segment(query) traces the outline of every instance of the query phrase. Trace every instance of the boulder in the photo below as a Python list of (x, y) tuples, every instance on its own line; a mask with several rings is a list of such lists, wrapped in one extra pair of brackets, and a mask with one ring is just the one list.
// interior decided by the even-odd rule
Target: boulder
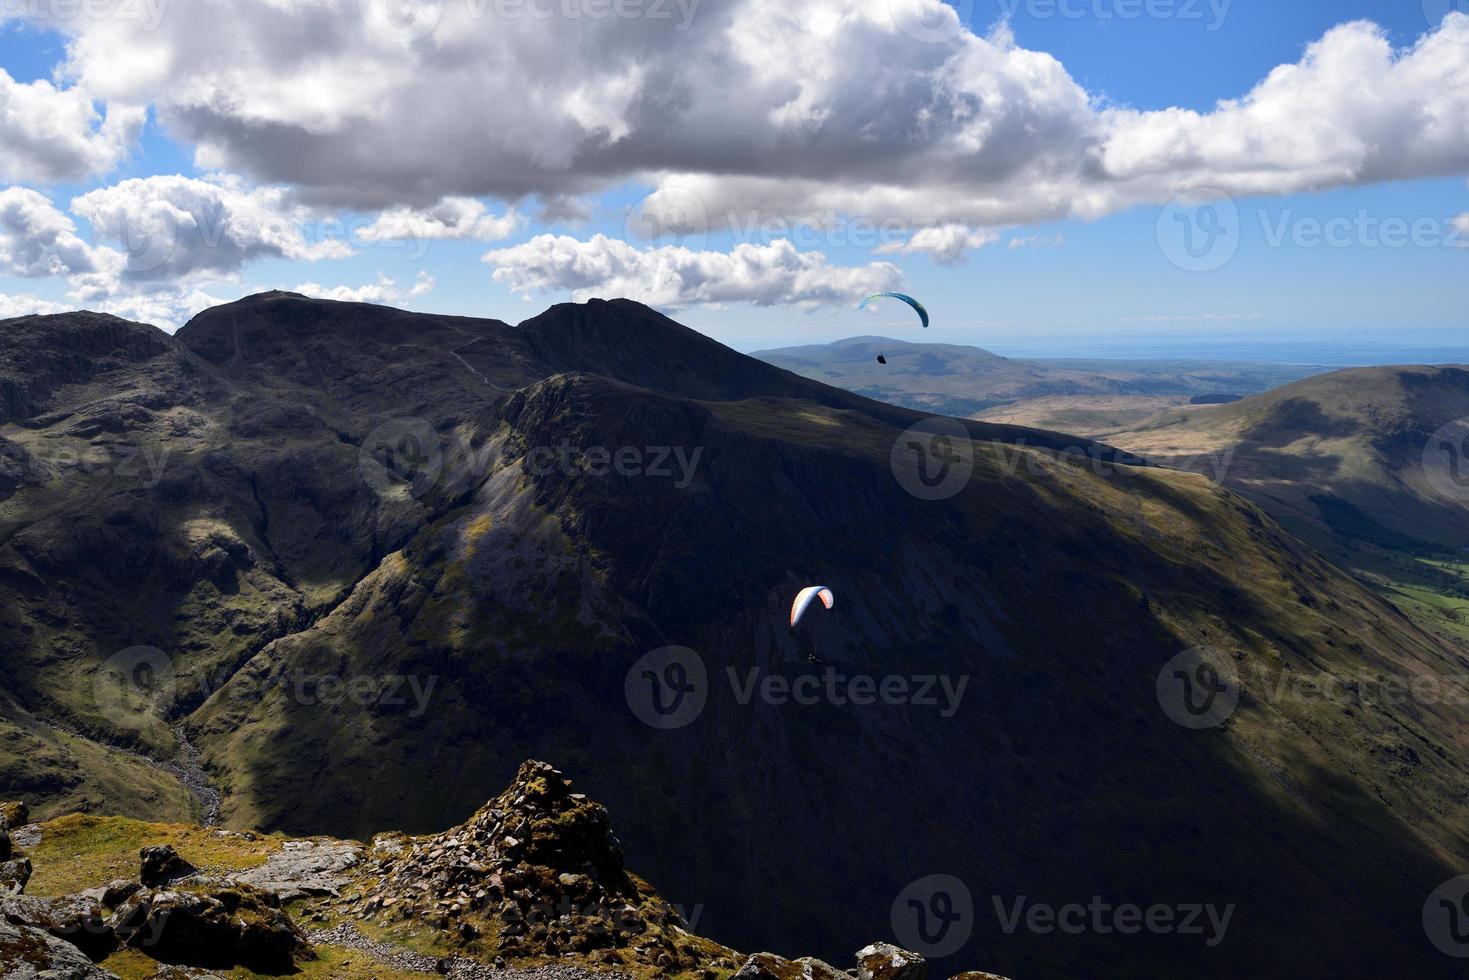
[(143, 889), (128, 897), (109, 921), (122, 944), (164, 962), (189, 964), (208, 968), (242, 966), (264, 973), (290, 972), (298, 961), (315, 959), (305, 935), (281, 909), (274, 896), (244, 884), (208, 883), (199, 888)]
[(261, 866), (230, 876), (231, 881), (249, 885), (274, 894), (283, 902), (309, 896), (338, 895), (340, 890), (350, 880), (348, 872), (363, 859), (363, 848), (353, 844), (337, 842), (304, 840), (288, 841)]
[(22, 925), (40, 929), (77, 947), (92, 960), (101, 960), (116, 950), (117, 942), (112, 929), (106, 922), (102, 905), (94, 897), (79, 895), (57, 898), (22, 896), (0, 898), (0, 917), (14, 925)]
[(22, 894), (32, 874), (32, 865), (28, 859), (21, 858), (7, 861), (0, 863), (0, 896)]
[(142, 848), (140, 852), (141, 867), (140, 880), (144, 886), (153, 887), (163, 886), (197, 873), (197, 869), (177, 854), (172, 845), (155, 845)]
[(5, 969), (4, 978), (19, 980), (118, 980), (116, 975), (95, 966), (77, 947), (38, 928), (14, 924), (0, 917), (0, 966)]
[(851, 980), (849, 975), (822, 961), (809, 957), (790, 960), (768, 952), (751, 955), (730, 980)]
[(920, 955), (887, 943), (877, 943), (864, 948), (857, 953), (859, 980), (927, 980), (926, 960)]
[(0, 830), (15, 829), (25, 825), (29, 822), (29, 810), (24, 802), (5, 802), (0, 804)]

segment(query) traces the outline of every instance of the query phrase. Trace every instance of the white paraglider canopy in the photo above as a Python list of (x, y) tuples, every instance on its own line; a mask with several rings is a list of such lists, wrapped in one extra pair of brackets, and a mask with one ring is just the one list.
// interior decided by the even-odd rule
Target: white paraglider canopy
[(823, 586), (812, 586), (803, 589), (798, 593), (792, 605), (790, 617), (790, 624), (793, 629), (800, 621), (814, 600), (819, 597), (821, 601), (828, 610), (834, 607), (834, 595), (830, 588)]

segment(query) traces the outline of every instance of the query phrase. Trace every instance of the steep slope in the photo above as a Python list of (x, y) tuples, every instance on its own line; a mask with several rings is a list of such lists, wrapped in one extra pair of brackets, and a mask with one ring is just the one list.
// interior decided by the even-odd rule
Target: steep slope
[(1228, 485), (1250, 495), (1292, 531), (1344, 566), (1359, 573), (1444, 635), (1469, 646), (1469, 568), (1462, 560), (1469, 543), (1469, 488), (1461, 471), (1469, 426), (1469, 369), (1448, 366), (1350, 369), (1299, 382), (1234, 404), (1171, 411), (1106, 437), (1167, 464), (1217, 474)]
[[(1134, 466), (1099, 444), (975, 422), (931, 440), (905, 431), (922, 417), (756, 363), (626, 301), (559, 307), (518, 327), (319, 302), (277, 293), (202, 313), (159, 355), (198, 383), (179, 408), (201, 419), (156, 488), (115, 477), (84, 495), (55, 473), (0, 503), (7, 641), (22, 648), (18, 701), (80, 730), (163, 753), (181, 717), (223, 794), (226, 825), (360, 835), (388, 826), (431, 831), (470, 812), (529, 755), (561, 760), (622, 817), (625, 836), (672, 900), (706, 909), (701, 929), (724, 943), (837, 956), (894, 928), (906, 885), (939, 873), (968, 883), (973, 934), (954, 959), (1028, 976), (1448, 971), (1418, 925), (1425, 896), (1468, 859), (1464, 719), (1444, 700), (1326, 702), (1296, 694), (1290, 682), (1335, 683), (1368, 675), (1433, 679), (1463, 674), (1466, 662), (1293, 540), (1253, 506), (1196, 476)], [(1007, 932), (995, 910), (1022, 897), (1061, 905), (1101, 894), (1111, 902), (1233, 905), (1227, 941), (1208, 947), (1195, 935)], [(1239, 708), (1220, 726), (1196, 732), (1171, 721), (1157, 691), (1175, 655), (1204, 643), (1242, 676)], [(97, 664), (136, 641), (158, 645), (178, 683), (120, 714), (95, 710)], [(129, 566), (78, 578), (15, 539), (85, 543), (146, 513), (151, 523)], [(792, 633), (784, 618), (796, 588), (819, 580), (838, 592), (838, 608)], [(29, 418), (0, 431), (27, 451), (84, 437)], [(173, 418), (152, 417), (123, 427), (132, 441), (164, 440)], [(112, 392), (144, 386), (141, 368), (123, 365), (103, 378)], [(74, 416), (99, 395), (64, 387), (51, 396)], [(187, 542), (203, 574), (162, 575)], [(676, 686), (703, 708), (678, 713), (653, 682)], [(946, 462), (918, 473), (916, 451)], [(1344, 950), (1343, 932), (1369, 940)]]

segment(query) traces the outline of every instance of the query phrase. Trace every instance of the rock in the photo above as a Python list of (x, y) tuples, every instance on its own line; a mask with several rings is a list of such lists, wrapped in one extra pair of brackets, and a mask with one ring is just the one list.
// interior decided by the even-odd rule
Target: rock
[(172, 845), (156, 845), (142, 848), (140, 852), (141, 867), (140, 878), (142, 884), (149, 887), (156, 887), (168, 884), (197, 873), (197, 869), (178, 855)]
[(978, 971), (967, 971), (953, 976), (949, 980), (1007, 980), (1009, 979), (995, 974)]
[(249, 885), (274, 894), (283, 902), (309, 896), (337, 895), (350, 879), (346, 872), (362, 861), (363, 851), (361, 847), (347, 843), (304, 840), (286, 842), (280, 850), (270, 856), (264, 865), (231, 876), (228, 880)]
[(77, 947), (38, 928), (15, 924), (0, 918), (0, 966), (5, 969), (4, 978), (16, 980), (118, 980), (116, 975), (95, 966)]
[(32, 865), (28, 859), (22, 858), (0, 863), (0, 896), (22, 894), (32, 874)]
[(116, 936), (105, 921), (104, 910), (100, 902), (89, 896), (78, 895), (58, 898), (23, 896), (0, 898), (0, 917), (14, 925), (23, 925), (44, 930), (50, 935), (75, 945), (92, 960), (101, 960), (117, 948)]
[(29, 820), (29, 810), (24, 802), (6, 802), (0, 804), (0, 830), (16, 829), (27, 824)]
[(768, 951), (751, 955), (730, 980), (851, 980), (849, 975), (822, 961), (809, 957), (790, 961)]
[(100, 900), (104, 906), (115, 909), (121, 905), (142, 887), (140, 883), (123, 879), (115, 879), (102, 889)]
[(269, 973), (293, 971), (297, 961), (315, 959), (305, 935), (283, 911), (275, 897), (246, 885), (212, 885), (196, 890), (191, 888), (142, 890), (129, 897), (109, 921), (122, 944), (162, 961), (211, 968), (242, 966)]
[(859, 980), (927, 980), (927, 966), (923, 956), (886, 943), (877, 943), (864, 948), (857, 953)]

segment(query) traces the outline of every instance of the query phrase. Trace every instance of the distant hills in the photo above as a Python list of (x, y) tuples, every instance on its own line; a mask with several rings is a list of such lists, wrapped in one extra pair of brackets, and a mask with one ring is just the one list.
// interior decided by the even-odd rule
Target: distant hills
[[(1080, 403), (1087, 408), (1126, 412), (1129, 417), (1145, 417), (1173, 403), (1185, 403), (1194, 397), (1222, 397), (1251, 395), (1323, 370), (1308, 367), (1200, 361), (1015, 360), (971, 346), (906, 342), (882, 337), (857, 337), (832, 343), (761, 351), (752, 356), (805, 376), (899, 405), (955, 416), (976, 416), (1019, 403), (1057, 397), (1097, 399)], [(876, 363), (879, 353), (887, 357), (887, 365)], [(1065, 407), (1075, 410), (1077, 401)]]
[[(1089, 439), (983, 421), (954, 422), (940, 443), (921, 440), (922, 413), (850, 393), (732, 351), (639, 304), (621, 300), (559, 305), (520, 325), (327, 302), (276, 292), (205, 311), (172, 338), (152, 327), (84, 313), (0, 322), (0, 798), (27, 798), (41, 819), (74, 809), (189, 820), (219, 803), (225, 825), (369, 839), (378, 830), (436, 831), (465, 819), (530, 757), (558, 759), (616, 813), (629, 860), (683, 907), (703, 906), (700, 933), (735, 947), (840, 956), (892, 930), (899, 898), (932, 874), (960, 879), (972, 891), (973, 937), (946, 965), (979, 964), (1015, 976), (1190, 975), (1452, 975), (1419, 924), (1426, 895), (1469, 863), (1468, 738), (1460, 709), (1444, 702), (1340, 704), (1291, 694), (1298, 679), (1339, 689), (1365, 675), (1440, 679), (1464, 672), (1463, 656), (1315, 553), (1244, 496)], [(1086, 903), (1099, 894), (1111, 903), (1210, 903), (1234, 907), (1227, 941), (1208, 947), (1195, 935), (1004, 930), (995, 902)], [(1206, 645), (1241, 678), (1236, 710), (1205, 731), (1176, 722), (1159, 692), (1182, 652)], [(840, 676), (964, 685), (952, 707), (773, 697), (762, 681), (799, 690), (829, 669)], [(837, 607), (794, 635), (785, 618), (796, 589), (819, 581), (836, 591)], [(636, 699), (651, 679), (704, 698), (678, 725)]]

